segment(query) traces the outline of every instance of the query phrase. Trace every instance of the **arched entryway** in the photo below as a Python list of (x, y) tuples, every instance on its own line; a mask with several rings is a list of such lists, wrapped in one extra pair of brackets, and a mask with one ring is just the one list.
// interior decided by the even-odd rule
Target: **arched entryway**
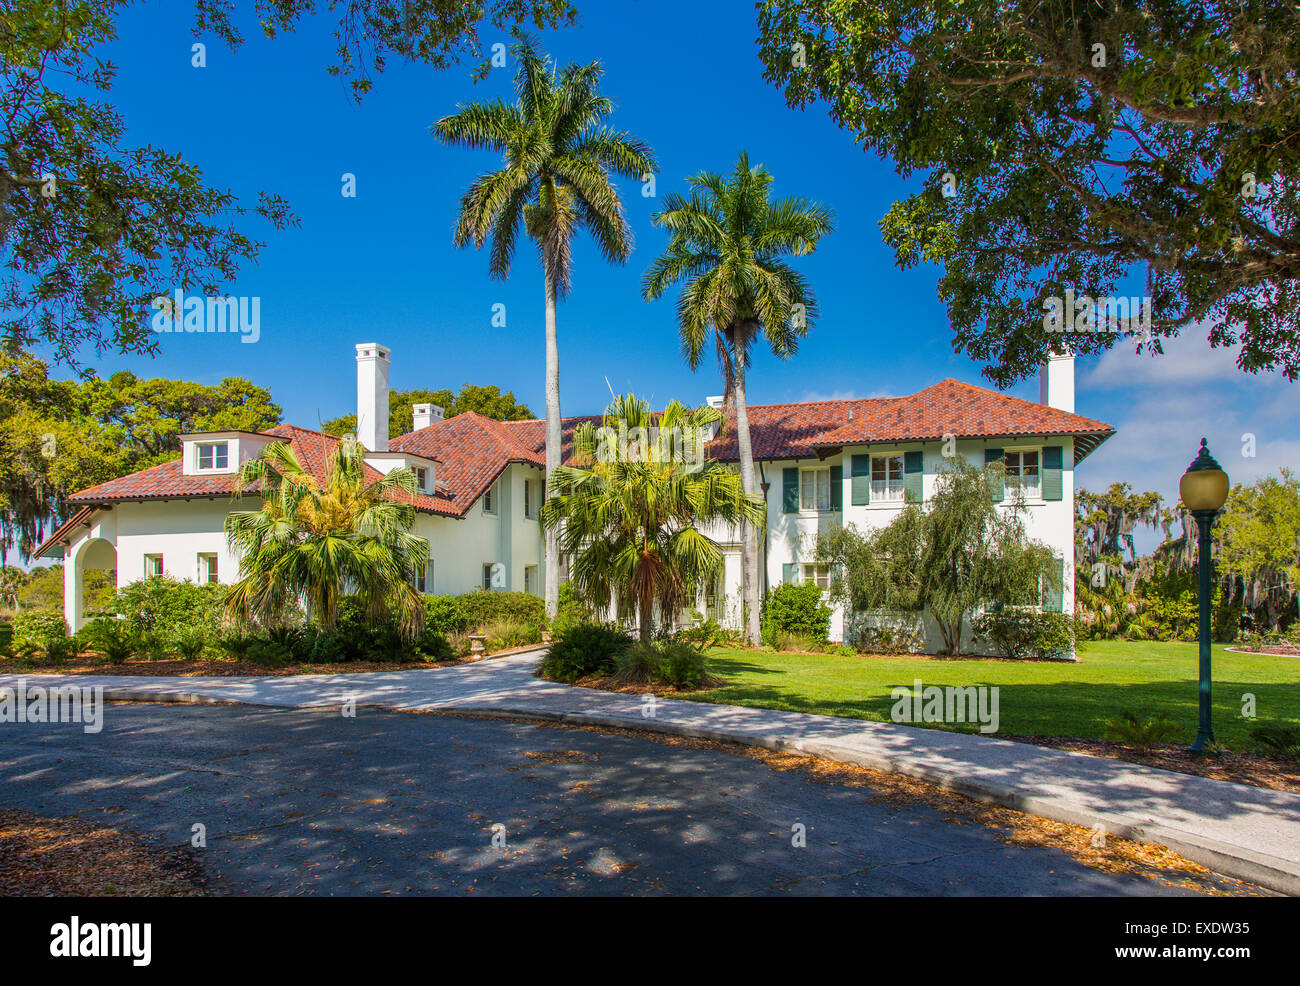
[(113, 543), (103, 538), (91, 538), (78, 546), (72, 558), (65, 563), (65, 616), (71, 632), (75, 633), (86, 623), (86, 573), (94, 571), (114, 572), (117, 567), (116, 549)]

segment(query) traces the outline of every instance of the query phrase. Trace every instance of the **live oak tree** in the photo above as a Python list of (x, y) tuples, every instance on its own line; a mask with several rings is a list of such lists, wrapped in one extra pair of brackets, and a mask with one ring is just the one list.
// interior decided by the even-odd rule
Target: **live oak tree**
[[(1278, 370), (1294, 381), (1300, 372), (1297, 278), (1300, 274), (1300, 8), (1270, 0), (1218, 3), (1044, 0), (885, 0), (869, 4), (839, 0), (764, 0), (759, 11), (760, 47), (766, 78), (780, 85), (794, 107), (820, 101), (859, 144), (893, 159), (900, 176), (921, 175), (923, 187), (891, 206), (879, 225), (901, 268), (929, 261), (943, 266), (938, 288), (955, 330), (955, 347), (986, 363), (985, 375), (1001, 386), (1029, 374), (1048, 353), (1066, 343), (1079, 353), (1100, 352), (1122, 340), (1158, 353), (1161, 339), (1195, 327), (1215, 346), (1237, 346), (1243, 371)], [(1152, 307), (1150, 334), (1118, 325), (1091, 332), (1085, 321), (1057, 334), (1045, 328), (1043, 301), (1072, 289), (1093, 299), (1117, 295), (1127, 277), (1144, 275)]]
[(282, 413), (267, 391), (239, 377), (224, 378), (217, 386), (157, 378), (144, 380), (124, 370), (105, 380), (93, 375), (71, 380), (50, 379), (46, 363), (23, 351), (15, 355), (0, 352), (0, 562), (13, 545), (22, 557), (28, 558), (50, 525), (66, 517), (66, 494), (180, 456), (180, 434), (204, 431), (233, 430), (260, 431), (278, 424)]
[(1243, 605), (1255, 614), (1258, 625), (1280, 628), (1283, 620), (1296, 618), (1296, 594), (1300, 589), (1300, 482), (1292, 470), (1282, 469), (1279, 476), (1267, 476), (1248, 486), (1239, 484), (1231, 490), (1222, 516), (1216, 526), (1221, 574), (1239, 578)]

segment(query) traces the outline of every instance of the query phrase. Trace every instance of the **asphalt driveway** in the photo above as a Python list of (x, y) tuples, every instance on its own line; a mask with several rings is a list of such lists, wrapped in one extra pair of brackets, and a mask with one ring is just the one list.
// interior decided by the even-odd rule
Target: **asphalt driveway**
[[(217, 893), (270, 895), (429, 894), (620, 894), (1141, 895), (1185, 893), (1141, 878), (1099, 873), (1054, 850), (1009, 847), (984, 826), (952, 824), (928, 807), (897, 808), (873, 801), (868, 791), (813, 782), (794, 772), (777, 772), (749, 758), (707, 749), (666, 748), (649, 740), (498, 720), (392, 713), (363, 708), (351, 719), (334, 710), (275, 710), (245, 707), (118, 705), (107, 708), (103, 732), (87, 735), (77, 724), (7, 726), (0, 730), (0, 804), (133, 828), (165, 847), (188, 846), (195, 825), (203, 825), (207, 846), (196, 851)], [(797, 825), (806, 830), (806, 847), (791, 845)]]

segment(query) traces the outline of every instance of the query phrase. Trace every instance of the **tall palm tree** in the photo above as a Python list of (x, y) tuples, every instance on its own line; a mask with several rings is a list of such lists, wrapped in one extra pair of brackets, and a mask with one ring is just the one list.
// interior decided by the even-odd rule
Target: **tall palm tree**
[[(712, 337), (735, 408), (739, 457), (745, 493), (757, 494), (745, 390), (751, 346), (761, 335), (779, 358), (789, 358), (811, 325), (817, 309), (814, 294), (803, 276), (785, 262), (784, 257), (811, 254), (820, 239), (833, 231), (833, 215), (825, 206), (798, 198), (769, 199), (772, 176), (760, 165), (751, 169), (747, 153), (742, 152), (730, 178), (705, 171), (689, 179), (689, 198), (671, 192), (653, 221), (671, 233), (665, 252), (654, 261), (643, 277), (643, 298), (658, 299), (672, 284), (685, 284), (677, 307), (683, 354), (694, 370)], [(759, 640), (760, 585), (757, 528), (752, 524), (742, 524), (742, 541), (746, 635), (752, 644)]]
[(357, 442), (338, 442), (330, 454), (324, 482), (303, 467), (291, 445), (276, 441), (242, 465), (236, 487), (241, 496), (255, 483), (262, 498), (261, 510), (231, 511), (224, 526), (230, 547), (240, 555), (240, 578), (225, 597), (227, 614), (244, 622), (273, 623), (288, 606), (302, 601), (311, 617), (327, 628), (335, 625), (342, 595), (355, 591), (372, 621), (395, 616), (403, 632), (413, 636), (424, 627), (423, 597), (414, 588), (415, 577), (427, 567), (428, 540), (410, 532), (416, 517), (411, 501), (418, 487), (411, 468), (398, 469), (368, 482), (363, 449)]
[[(526, 36), (516, 42), (515, 100), (463, 105), (433, 126), (434, 134), (449, 145), (497, 151), (504, 156), (503, 167), (476, 178), (462, 198), (454, 239), (457, 248), (472, 243), (479, 249), (491, 238), (490, 270), (493, 278), (507, 278), (521, 220), (528, 236), (536, 242), (543, 271), (546, 344), (546, 466), (548, 481), (561, 462), (562, 425), (560, 409), (556, 305), (568, 292), (571, 283), (572, 241), (576, 230), (587, 229), (608, 262), (625, 263), (631, 253), (633, 236), (610, 172), (639, 180), (655, 171), (656, 163), (650, 147), (634, 135), (605, 126), (614, 104), (597, 89), (604, 70), (599, 62), (558, 67)], [(558, 601), (558, 532), (550, 530), (545, 541), (545, 603), (548, 616), (554, 617)]]
[[(721, 547), (701, 530), (713, 523), (734, 524), (745, 518), (755, 522), (763, 516), (762, 499), (745, 493), (735, 472), (714, 461), (703, 461), (701, 429), (720, 418), (720, 411), (707, 407), (692, 412), (676, 401), (656, 416), (645, 402), (630, 394), (614, 399), (600, 428), (586, 421), (574, 431), (572, 465), (557, 468), (554, 481), (555, 495), (545, 503), (540, 514), (544, 526), (559, 530), (563, 549), (572, 560), (572, 580), (586, 601), (602, 609), (612, 602), (620, 618), (638, 618), (641, 640), (649, 640), (656, 611), (667, 621), (692, 601), (698, 589), (716, 575), (724, 562)], [(674, 444), (662, 440), (673, 435)], [(612, 438), (627, 435), (626, 442)]]

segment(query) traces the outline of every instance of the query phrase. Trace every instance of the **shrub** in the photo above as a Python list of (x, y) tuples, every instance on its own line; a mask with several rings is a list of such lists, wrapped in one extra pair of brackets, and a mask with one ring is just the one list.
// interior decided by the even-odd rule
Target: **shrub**
[(1155, 746), (1178, 741), (1182, 735), (1182, 728), (1168, 718), (1168, 713), (1162, 712), (1157, 716), (1149, 718), (1140, 718), (1131, 711), (1124, 711), (1119, 718), (1110, 720), (1107, 724), (1106, 731), (1107, 738), (1126, 745), (1136, 747), (1142, 750), (1149, 750)]
[(77, 638), (68, 636), (51, 638), (45, 645), (45, 658), (51, 662), (60, 663), (65, 660), (76, 657), (80, 652), (80, 646)]
[(778, 632), (772, 644), (777, 651), (786, 652), (821, 653), (826, 650), (827, 645), (825, 640), (806, 634)]
[(597, 615), (587, 602), (582, 598), (572, 582), (565, 582), (559, 587), (556, 617), (551, 622), (551, 629), (557, 636), (561, 636), (568, 629), (579, 624), (596, 622)]
[(822, 591), (813, 583), (783, 584), (770, 591), (763, 603), (761, 618), (761, 632), (763, 642), (775, 647), (779, 635), (783, 633), (812, 638), (820, 644), (828, 640), (831, 609), (822, 602)]
[(483, 628), (483, 632), (487, 639), (488, 649), (494, 651), (513, 648), (540, 641), (541, 637), (541, 624), (530, 623), (512, 618), (500, 618), (492, 621)]
[(417, 649), (422, 657), (428, 662), (446, 662), (455, 661), (460, 656), (454, 646), (446, 637), (439, 633), (426, 630), (421, 636), (417, 644)]
[(982, 639), (1001, 656), (1019, 660), (1031, 658), (1046, 659), (1059, 658), (1069, 654), (1075, 642), (1075, 621), (1065, 614), (1057, 612), (1008, 609), (999, 611), (986, 612), (975, 620), (973, 628), (976, 636)]
[(913, 619), (902, 619), (880, 622), (878, 618), (859, 615), (852, 622), (850, 628), (846, 633), (846, 643), (854, 647), (855, 652), (886, 655), (896, 655), (921, 652), (924, 648), (924, 634), (919, 622)]
[(443, 634), (478, 631), (499, 620), (511, 620), (540, 628), (545, 622), (544, 601), (531, 593), (476, 590), (459, 596), (425, 596), (426, 627)]
[(334, 661), (348, 660), (385, 662), (391, 660), (401, 662), (414, 660), (417, 656), (417, 641), (403, 636), (395, 623), (390, 620), (377, 623), (372, 621), (359, 601), (352, 596), (342, 600), (334, 631), (339, 637), (339, 642), (332, 649), (339, 654)]
[(292, 647), (282, 640), (258, 638), (252, 638), (246, 654), (247, 660), (261, 667), (274, 668), (281, 668), (291, 663), (295, 657)]
[(656, 680), (677, 689), (690, 690), (713, 686), (721, 682), (709, 673), (707, 660), (703, 651), (686, 643), (677, 642), (660, 645), (660, 661), (655, 673)]
[(196, 660), (202, 657), (207, 647), (207, 638), (203, 633), (192, 628), (189, 628), (174, 636), (173, 641), (176, 651), (181, 658), (187, 660)]
[(12, 638), (14, 649), (19, 650), (29, 646), (39, 649), (47, 649), (50, 642), (68, 637), (66, 622), (61, 610), (46, 609), (22, 611), (14, 616)]
[(243, 661), (248, 660), (250, 651), (257, 641), (255, 637), (248, 635), (232, 634), (218, 639), (217, 646), (226, 653), (229, 658), (236, 661)]
[(714, 620), (710, 619), (699, 624), (683, 629), (675, 634), (674, 639), (695, 645), (703, 649), (721, 644), (727, 640), (729, 632)]
[(1275, 754), (1291, 758), (1300, 758), (1300, 726), (1287, 723), (1263, 723), (1252, 728), (1250, 732), (1251, 738), (1257, 746)]
[(125, 663), (133, 654), (138, 644), (136, 637), (122, 620), (110, 617), (100, 617), (88, 624), (79, 634), (87, 646), (100, 652), (108, 663), (118, 665)]
[(656, 680), (662, 660), (661, 646), (653, 643), (634, 643), (621, 653), (616, 659), (615, 676), (620, 683), (644, 685)]
[(623, 630), (614, 626), (595, 624), (579, 624), (568, 629), (560, 639), (551, 645), (538, 670), (539, 676), (562, 682), (570, 683), (592, 675), (614, 673), (618, 657), (631, 645), (631, 640)]
[(154, 576), (124, 585), (113, 601), (114, 611), (122, 615), (129, 630), (140, 635), (155, 635), (159, 649), (169, 652), (182, 650), (182, 642), (197, 636), (206, 641), (216, 639), (220, 632), (223, 606), (227, 587), (217, 584), (198, 584), (188, 581), (179, 581), (166, 576)]

